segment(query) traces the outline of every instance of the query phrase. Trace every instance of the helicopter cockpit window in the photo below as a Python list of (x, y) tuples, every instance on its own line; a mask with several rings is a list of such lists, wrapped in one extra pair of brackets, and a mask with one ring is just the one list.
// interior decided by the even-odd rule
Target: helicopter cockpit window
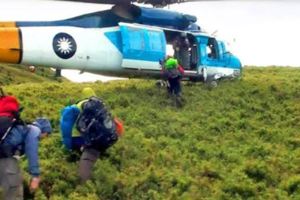
[(153, 32), (148, 32), (148, 38), (152, 38), (150, 39), (149, 40), (150, 45), (149, 46), (152, 51), (163, 51), (165, 47), (164, 48), (163, 43), (160, 32), (152, 31)]
[(217, 48), (215, 39), (210, 38), (208, 41), (206, 49), (207, 53), (207, 56), (212, 59), (216, 59), (217, 57)]

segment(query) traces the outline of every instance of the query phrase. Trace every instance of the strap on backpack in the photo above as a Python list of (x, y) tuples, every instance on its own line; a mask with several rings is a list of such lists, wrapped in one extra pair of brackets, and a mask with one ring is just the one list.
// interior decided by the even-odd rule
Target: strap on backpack
[(4, 133), (2, 132), (0, 140), (0, 145), (2, 142), (7, 136), (10, 132), (11, 130), (14, 126), (16, 122), (16, 120), (14, 117), (12, 120), (11, 118), (11, 123), (10, 124), (6, 129)]
[(7, 136), (13, 127), (14, 126), (15, 118), (13, 122), (13, 123), (7, 130), (2, 137), (0, 141), (1, 144), (2, 142)]

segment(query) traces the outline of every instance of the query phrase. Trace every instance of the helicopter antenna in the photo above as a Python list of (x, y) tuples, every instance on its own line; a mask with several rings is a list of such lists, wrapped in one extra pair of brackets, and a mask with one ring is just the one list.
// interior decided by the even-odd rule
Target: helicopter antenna
[(218, 31), (219, 30), (215, 30), (211, 35), (215, 37), (217, 35)]

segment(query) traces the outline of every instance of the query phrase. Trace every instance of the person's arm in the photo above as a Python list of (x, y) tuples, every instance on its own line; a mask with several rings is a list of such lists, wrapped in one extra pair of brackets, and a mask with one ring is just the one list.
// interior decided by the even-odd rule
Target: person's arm
[(78, 116), (80, 112), (79, 108), (78, 108), (74, 105), (70, 106), (68, 106), (63, 109), (61, 113), (60, 125), (62, 137), (62, 141), (64, 145), (67, 149), (72, 150), (72, 130)]
[(28, 132), (26, 136), (25, 143), (25, 153), (28, 160), (28, 168), (29, 172), (32, 177), (39, 177), (40, 173), (39, 164), (38, 150), (39, 138), (41, 131), (38, 127), (30, 125), (28, 125)]
[(30, 191), (33, 192), (39, 187), (40, 181), (40, 177), (39, 160), (38, 153), (39, 137), (41, 133), (41, 131), (38, 127), (30, 125), (29, 124), (28, 129), (28, 130), (25, 141), (25, 153), (28, 160), (28, 166), (29, 172), (31, 176), (30, 183), (29, 188), (30, 186)]

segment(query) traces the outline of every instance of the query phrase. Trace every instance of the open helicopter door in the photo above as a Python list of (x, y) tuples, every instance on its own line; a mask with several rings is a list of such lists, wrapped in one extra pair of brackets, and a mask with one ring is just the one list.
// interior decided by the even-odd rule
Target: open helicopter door
[(122, 67), (127, 68), (137, 69), (144, 70), (161, 70), (160, 66), (159, 61), (165, 58), (166, 52), (166, 40), (165, 35), (163, 31), (157, 28), (151, 27), (135, 24), (119, 23), (122, 39), (122, 52), (123, 54)]

